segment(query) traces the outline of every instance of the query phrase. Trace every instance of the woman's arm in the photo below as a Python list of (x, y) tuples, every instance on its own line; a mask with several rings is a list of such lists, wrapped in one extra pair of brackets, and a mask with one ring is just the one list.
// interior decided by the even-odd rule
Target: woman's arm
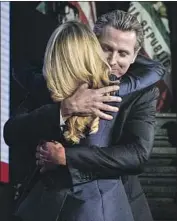
[(129, 69), (125, 76), (123, 78), (120, 84), (120, 89), (117, 94), (118, 95), (121, 97), (128, 94), (145, 88), (153, 84), (154, 84), (163, 78), (166, 72), (164, 67), (163, 66), (163, 65), (158, 62), (141, 55), (138, 55), (137, 60), (136, 58), (135, 63), (132, 64)]

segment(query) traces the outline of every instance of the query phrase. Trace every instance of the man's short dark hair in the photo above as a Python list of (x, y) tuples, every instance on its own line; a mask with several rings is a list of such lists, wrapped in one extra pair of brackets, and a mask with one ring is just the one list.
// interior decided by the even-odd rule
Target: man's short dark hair
[(102, 31), (105, 27), (106, 26), (110, 26), (118, 30), (127, 31), (133, 31), (136, 33), (137, 41), (135, 48), (135, 51), (141, 48), (143, 44), (144, 40), (144, 38), (143, 29), (136, 16), (130, 14), (130, 13), (119, 10), (115, 10), (111, 12), (109, 12), (99, 17), (95, 24), (94, 29), (94, 31), (96, 35), (99, 39), (100, 35), (101, 37)]

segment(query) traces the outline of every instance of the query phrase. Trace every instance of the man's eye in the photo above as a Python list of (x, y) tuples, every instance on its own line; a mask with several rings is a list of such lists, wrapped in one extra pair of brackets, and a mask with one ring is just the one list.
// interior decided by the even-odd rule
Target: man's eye
[(127, 53), (123, 52), (121, 52), (120, 55), (122, 57), (126, 57), (127, 55)]

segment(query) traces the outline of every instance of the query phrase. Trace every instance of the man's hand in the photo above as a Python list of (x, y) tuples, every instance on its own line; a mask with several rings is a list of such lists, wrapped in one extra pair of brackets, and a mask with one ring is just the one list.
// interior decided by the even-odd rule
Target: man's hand
[(37, 164), (42, 166), (40, 171), (43, 172), (47, 170), (55, 169), (56, 165), (66, 165), (65, 149), (62, 145), (61, 143), (55, 142), (45, 142), (42, 144), (37, 146), (36, 159), (37, 157)]
[(106, 95), (107, 93), (114, 92), (118, 90), (119, 90), (119, 86), (116, 85), (112, 86), (108, 86), (103, 88), (97, 89), (88, 89), (88, 84), (82, 84), (76, 91), (72, 96), (66, 99), (61, 102), (61, 111), (63, 118), (68, 117), (75, 114), (85, 116), (90, 115), (94, 115), (101, 118), (108, 120), (112, 120), (112, 116), (105, 113), (103, 111), (117, 112), (119, 109), (116, 107), (114, 107), (104, 103), (105, 102), (121, 102), (121, 98), (116, 96), (110, 96)]

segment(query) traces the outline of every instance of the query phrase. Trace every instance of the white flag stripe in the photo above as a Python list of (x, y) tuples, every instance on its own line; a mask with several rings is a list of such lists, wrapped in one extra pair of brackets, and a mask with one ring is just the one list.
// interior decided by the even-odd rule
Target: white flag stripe
[(93, 19), (94, 23), (95, 23), (97, 19), (96, 8), (95, 2), (91, 1), (90, 4), (92, 5), (93, 15)]
[(10, 92), (9, 90), (10, 84), (9, 80), (10, 72), (10, 60), (9, 56), (10, 56), (9, 52), (10, 48), (9, 49), (10, 31), (10, 26), (9, 19), (10, 15), (9, 6), (9, 2), (1, 2), (1, 15), (0, 19), (1, 27), (1, 61), (0, 59), (1, 65), (1, 88), (0, 86), (1, 94), (1, 136), (0, 157), (0, 161), (3, 162), (8, 163), (9, 161), (9, 148), (5, 143), (3, 137), (3, 130), (5, 122), (8, 120), (9, 116), (9, 96)]
[[(94, 24), (94, 19), (95, 21), (96, 13), (95, 15), (94, 13), (94, 17), (92, 17), (92, 14), (90, 2), (85, 2), (87, 1), (83, 2), (80, 2), (80, 1), (78, 2), (80, 6), (88, 21), (91, 28), (93, 28)], [(92, 2), (92, 9), (94, 9), (93, 12), (95, 13), (96, 9), (95, 11), (94, 7), (95, 9), (95, 4), (96, 3)]]

